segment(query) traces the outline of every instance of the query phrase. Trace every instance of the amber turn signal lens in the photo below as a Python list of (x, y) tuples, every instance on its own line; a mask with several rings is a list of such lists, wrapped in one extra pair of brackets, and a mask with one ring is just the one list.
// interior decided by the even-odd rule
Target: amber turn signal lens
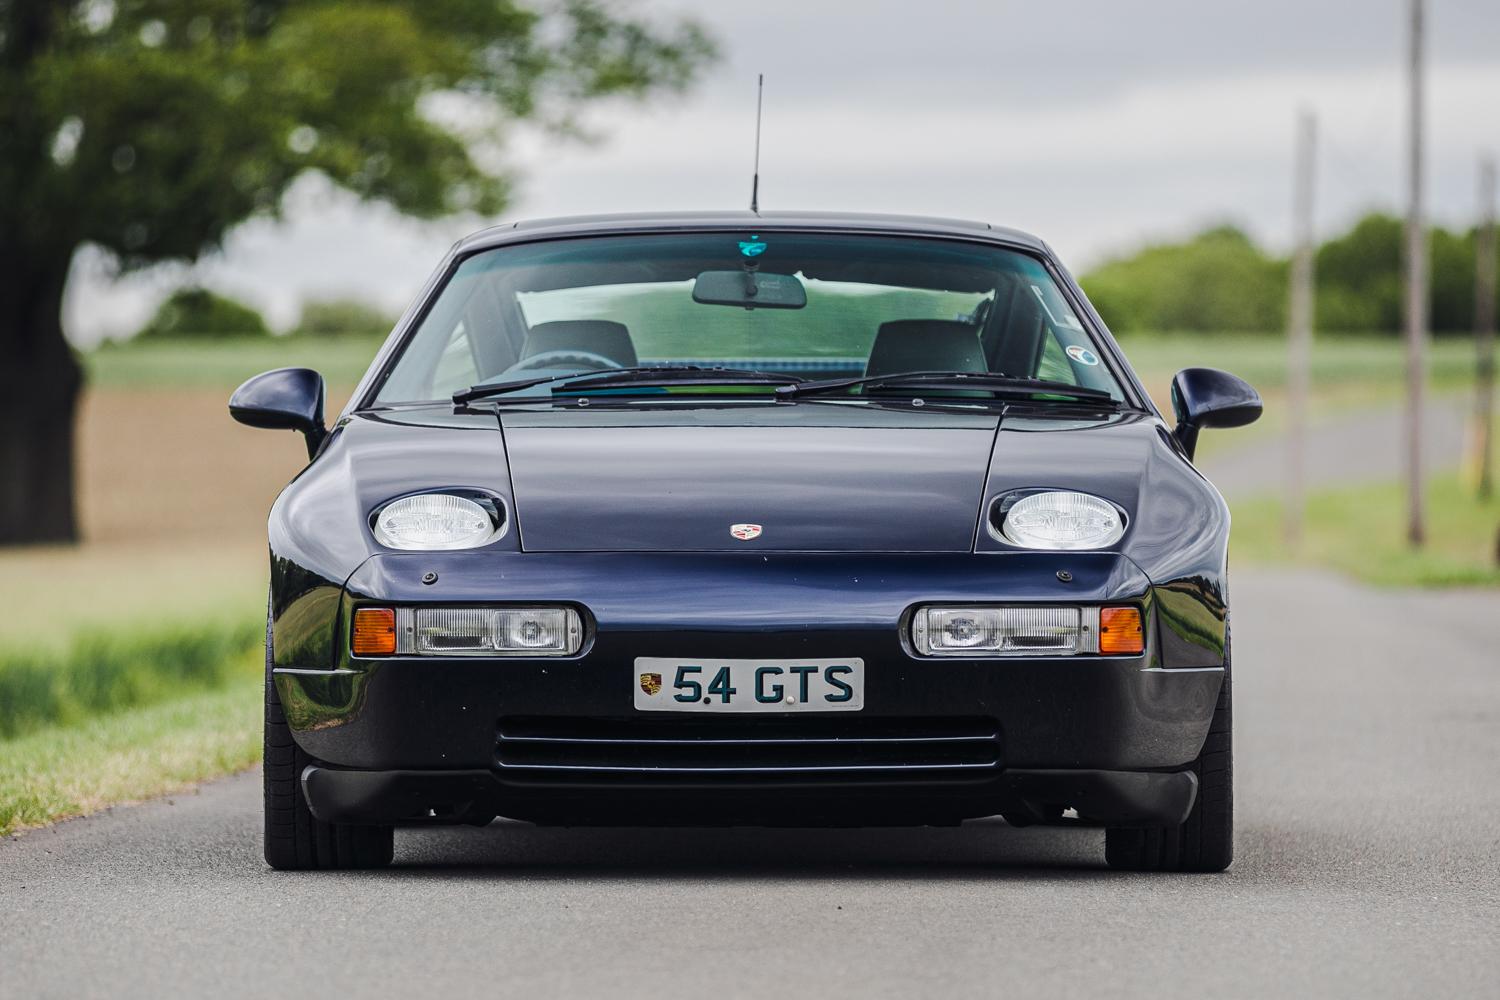
[(376, 656), (391, 655), (396, 652), (396, 637), (395, 610), (388, 608), (362, 608), (354, 610), (351, 648), (355, 656)]
[(1101, 655), (1134, 655), (1142, 653), (1144, 648), (1141, 611), (1133, 607), (1103, 607), (1100, 613), (1099, 647)]

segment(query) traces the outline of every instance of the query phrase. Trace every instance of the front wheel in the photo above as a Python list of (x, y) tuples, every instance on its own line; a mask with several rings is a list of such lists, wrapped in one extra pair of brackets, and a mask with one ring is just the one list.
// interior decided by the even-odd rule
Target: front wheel
[(1218, 872), (1229, 868), (1233, 855), (1232, 688), (1227, 630), (1224, 675), (1209, 733), (1202, 751), (1189, 768), (1199, 779), (1198, 796), (1186, 820), (1178, 826), (1165, 828), (1107, 828), (1106, 833), (1106, 861), (1112, 869), (1139, 871)]
[(264, 806), (264, 856), (270, 867), (280, 870), (362, 869), (382, 867), (392, 862), (394, 834), (392, 826), (360, 826), (322, 822), (312, 815), (302, 794), (300, 776), (312, 760), (293, 740), (273, 679), (272, 637), (268, 612), (266, 649), (263, 782)]

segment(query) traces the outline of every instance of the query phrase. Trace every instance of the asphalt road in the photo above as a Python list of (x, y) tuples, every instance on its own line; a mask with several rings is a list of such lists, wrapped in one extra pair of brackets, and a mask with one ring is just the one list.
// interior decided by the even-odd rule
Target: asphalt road
[(1497, 996), (1500, 962), (1500, 603), (1494, 595), (1373, 592), (1322, 575), (1242, 573), (1234, 580), (1240, 836), (1236, 866), (1222, 876), (1129, 875), (1105, 871), (1098, 832), (1015, 830), (989, 820), (955, 829), (878, 831), (546, 830), (515, 824), (398, 834), (396, 868), (371, 874), (275, 874), (259, 858), (259, 776), (243, 774), (190, 794), (72, 822), (0, 843), (0, 996), (380, 997), (610, 995), (663, 997), (1024, 995), (1279, 996)]

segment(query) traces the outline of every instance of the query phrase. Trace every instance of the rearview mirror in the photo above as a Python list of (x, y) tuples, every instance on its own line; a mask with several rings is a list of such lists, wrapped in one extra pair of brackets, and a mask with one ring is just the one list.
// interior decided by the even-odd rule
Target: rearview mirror
[(229, 402), (230, 415), (237, 421), (252, 427), (294, 430), (304, 434), (310, 459), (328, 434), (324, 422), (325, 384), (321, 374), (307, 368), (283, 368), (256, 375), (236, 389)]
[(1210, 368), (1189, 368), (1181, 371), (1174, 377), (1171, 388), (1172, 403), (1177, 423), (1173, 433), (1189, 458), (1194, 457), (1199, 429), (1205, 427), (1238, 427), (1254, 422), (1262, 414), (1262, 401), (1256, 390), (1245, 381), (1227, 372)]
[(749, 309), (760, 308), (798, 309), (806, 306), (806, 292), (802, 284), (795, 276), (775, 273), (762, 273), (752, 268), (742, 270), (706, 271), (700, 274), (694, 283), (693, 300), (701, 304), (737, 306)]

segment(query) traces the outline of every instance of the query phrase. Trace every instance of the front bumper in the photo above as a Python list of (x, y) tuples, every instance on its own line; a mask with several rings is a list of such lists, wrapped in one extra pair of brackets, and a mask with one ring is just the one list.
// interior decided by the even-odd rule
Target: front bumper
[[(369, 822), (462, 821), (496, 815), (550, 822), (938, 823), (997, 813), (1025, 822), (1051, 820), (1067, 806), (1086, 819), (1118, 825), (1176, 823), (1191, 805), (1197, 783), (1182, 770), (1203, 746), (1222, 679), (1222, 667), (1166, 662), (1152, 587), (1128, 559), (1104, 554), (1038, 554), (947, 557), (511, 555), (503, 573), (478, 560), (405, 553), (372, 559), (347, 584), (341, 615), (360, 603), (573, 602), (589, 610), (595, 628), (580, 656), (554, 659), (340, 658), (334, 668), (278, 665), (274, 678), (297, 743), (321, 763), (303, 777), (308, 800), (320, 817)], [(900, 638), (903, 616), (918, 603), (1140, 601), (1148, 616), (1146, 654), (1128, 658), (932, 659), (914, 656)], [(770, 713), (748, 718), (634, 711), (635, 657), (860, 658), (865, 662), (864, 709), (854, 713)], [(435, 586), (419, 582), (429, 570), (439, 576)]]
[[(807, 826), (945, 825), (980, 816), (1002, 815), (1015, 825), (1067, 822), (1090, 825), (1162, 827), (1183, 823), (1195, 800), (1199, 781), (1193, 772), (1129, 772), (1082, 769), (1005, 769), (980, 786), (946, 790), (925, 786), (765, 783), (733, 789), (721, 782), (665, 788), (623, 788), (616, 784), (516, 788), (491, 769), (361, 771), (309, 766), (300, 777), (305, 798), (317, 819), (332, 823), (418, 825), (486, 822), (498, 815), (553, 825), (703, 826), (710, 825)], [(1076, 811), (1077, 819), (1063, 819), (1064, 806)]]

